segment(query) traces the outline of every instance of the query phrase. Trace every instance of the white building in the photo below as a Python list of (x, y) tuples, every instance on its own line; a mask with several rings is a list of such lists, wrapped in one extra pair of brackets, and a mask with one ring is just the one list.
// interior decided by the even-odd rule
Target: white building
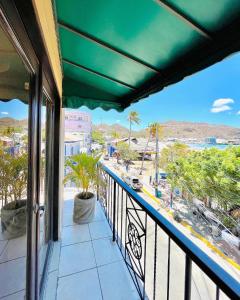
[(88, 112), (74, 111), (65, 111), (65, 139), (64, 148), (65, 156), (69, 156), (81, 153), (82, 152), (89, 152), (91, 147), (91, 137), (92, 125), (91, 116)]

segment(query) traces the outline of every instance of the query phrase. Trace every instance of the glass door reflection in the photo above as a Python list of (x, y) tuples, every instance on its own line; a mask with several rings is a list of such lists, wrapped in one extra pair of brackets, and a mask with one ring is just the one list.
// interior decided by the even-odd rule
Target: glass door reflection
[(29, 96), (30, 82), (30, 75), (6, 33), (0, 28), (0, 128), (0, 298), (16, 297), (13, 299), (24, 299), (25, 295), (26, 277), (27, 230), (27, 211), (28, 193), (29, 133), (29, 112), (31, 108)]
[(46, 263), (50, 240), (51, 238), (51, 198), (51, 185), (52, 175), (51, 177), (52, 169), (52, 137), (51, 133), (52, 129), (52, 105), (51, 100), (44, 95), (41, 107), (41, 144), (40, 167), (40, 187), (39, 204), (40, 206), (39, 221), (39, 268), (40, 290), (43, 283), (43, 277), (42, 277)]

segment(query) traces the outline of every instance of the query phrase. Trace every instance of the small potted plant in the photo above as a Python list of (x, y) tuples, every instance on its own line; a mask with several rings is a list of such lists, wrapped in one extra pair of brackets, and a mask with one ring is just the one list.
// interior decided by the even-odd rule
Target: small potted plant
[(1, 169), (1, 184), (2, 192), (1, 196), (2, 200), (1, 217), (1, 223), (3, 235), (8, 239), (18, 238), (26, 233), (26, 206), (27, 202), (26, 198), (27, 194), (27, 185), (28, 165), (27, 154), (23, 154), (19, 156), (14, 157), (8, 154), (3, 154), (0, 159)]
[(74, 199), (74, 203), (73, 220), (76, 224), (88, 223), (92, 221), (94, 217), (95, 209), (96, 197), (94, 193), (97, 187), (100, 183), (100, 176), (98, 175), (97, 164), (99, 160), (100, 156), (89, 155), (85, 153), (81, 153), (73, 156), (66, 160), (66, 165), (68, 172), (64, 179), (64, 183), (70, 181), (75, 183), (77, 187), (81, 189), (81, 192), (75, 195)]

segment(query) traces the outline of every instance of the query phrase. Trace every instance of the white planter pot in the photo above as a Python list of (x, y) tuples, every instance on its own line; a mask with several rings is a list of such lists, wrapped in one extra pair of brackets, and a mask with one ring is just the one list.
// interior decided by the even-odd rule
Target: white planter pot
[(78, 224), (88, 223), (92, 221), (94, 217), (95, 212), (95, 208), (96, 198), (94, 194), (93, 197), (89, 199), (82, 199), (80, 198), (80, 194), (76, 194), (74, 198), (74, 206), (73, 217), (73, 221)]

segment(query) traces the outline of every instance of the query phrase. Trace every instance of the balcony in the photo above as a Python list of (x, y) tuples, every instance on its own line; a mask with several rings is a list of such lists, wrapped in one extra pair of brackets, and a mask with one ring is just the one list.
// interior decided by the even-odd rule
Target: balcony
[(74, 189), (65, 190), (63, 217), (62, 239), (54, 244), (48, 271), (48, 275), (45, 293), (45, 300), (89, 299), (192, 299), (196, 300), (225, 299), (239, 299), (240, 285), (236, 280), (188, 238), (184, 235), (156, 210), (137, 194), (133, 191), (117, 176), (104, 166), (98, 169), (107, 186), (98, 190), (98, 199), (94, 221), (88, 224), (78, 225), (73, 223), (72, 218)]
[(63, 216), (62, 238), (60, 242), (55, 242), (48, 271), (48, 277), (45, 295), (46, 300), (56, 299), (60, 300), (75, 299), (110, 299), (138, 299), (138, 294), (116, 242), (112, 242), (112, 232), (99, 202), (97, 202), (94, 221), (88, 224), (80, 225), (74, 224), (72, 220), (73, 204), (73, 197), (77, 189), (65, 189)]

